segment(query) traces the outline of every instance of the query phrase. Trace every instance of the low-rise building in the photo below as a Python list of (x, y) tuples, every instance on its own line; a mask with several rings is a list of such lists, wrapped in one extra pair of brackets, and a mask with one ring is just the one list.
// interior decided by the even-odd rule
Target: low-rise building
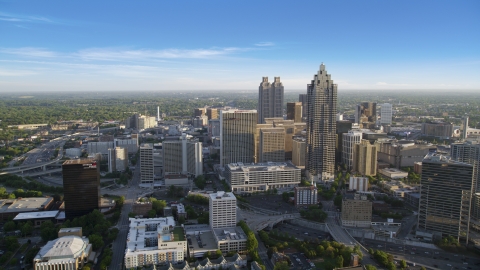
[(0, 221), (6, 221), (16, 216), (20, 213), (34, 212), (43, 211), (49, 210), (53, 205), (54, 201), (53, 197), (28, 197), (30, 198), (8, 199), (4, 199), (0, 200)]
[(314, 205), (318, 203), (318, 197), (317, 199), (318, 194), (316, 186), (310, 186), (306, 187), (295, 187), (294, 190), (294, 206), (310, 205)]
[(178, 263), (183, 262), (187, 253), (187, 242), (185, 238), (183, 227), (175, 227), (175, 222), (172, 216), (164, 218), (138, 219), (134, 218), (130, 218), (130, 229), (127, 238), (125, 257), (125, 267), (129, 269), (139, 267), (150, 265), (156, 265), (162, 263)]
[[(59, 238), (48, 242), (45, 246), (43, 246), (33, 259), (33, 265), (35, 270), (54, 270), (63, 269), (74, 270), (81, 269), (87, 261), (91, 251), (92, 247), (88, 239), (78, 236), (79, 232), (81, 236), (81, 228), (69, 228), (65, 228), (61, 231), (62, 237), (59, 232)], [(67, 230), (71, 229), (71, 233)]]
[(344, 198), (342, 202), (342, 209), (341, 216), (342, 226), (357, 227), (371, 227), (372, 211), (372, 202), (366, 200), (352, 199), (348, 199)]
[(165, 184), (165, 186), (169, 186), (174, 185), (174, 186), (181, 185), (188, 185), (189, 183), (188, 179), (188, 175), (182, 174), (177, 174), (173, 173), (171, 174), (166, 174), (164, 178)]
[(407, 177), (408, 177), (408, 172), (405, 172), (395, 168), (386, 168), (384, 169), (380, 169), (378, 172), (389, 179), (395, 180), (393, 179), (403, 179)]
[(148, 216), (148, 213), (151, 209), (152, 211), (152, 203), (148, 201), (149, 202), (142, 202), (138, 201), (140, 202), (135, 202), (132, 207), (132, 211), (135, 215)]
[(240, 162), (236, 163), (231, 163), (226, 166), (226, 181), (231, 187), (233, 192), (241, 192), (264, 191), (274, 188), (280, 189), (283, 188), (292, 188), (298, 185), (301, 180), (301, 169), (289, 162), (276, 163), (272, 162), (251, 164), (244, 164)]

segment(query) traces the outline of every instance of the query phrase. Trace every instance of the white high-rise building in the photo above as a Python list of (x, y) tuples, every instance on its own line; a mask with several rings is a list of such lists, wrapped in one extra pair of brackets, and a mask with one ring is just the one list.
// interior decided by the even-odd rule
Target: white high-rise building
[(212, 229), (221, 228), (229, 228), (236, 227), (237, 222), (236, 211), (236, 198), (233, 193), (229, 192), (219, 191), (216, 193), (209, 194), (209, 205), (210, 221), (210, 225)]
[(127, 149), (120, 147), (115, 147), (115, 165), (116, 171), (125, 171), (128, 165), (128, 154)]
[(337, 85), (333, 83), (331, 76), (325, 69), (325, 65), (322, 63), (319, 70), (307, 88), (307, 147), (306, 168), (308, 175), (311, 180), (323, 180), (334, 178), (335, 162), (336, 125), (337, 103)]
[(140, 147), (140, 184), (149, 184), (153, 185), (154, 181), (154, 170), (153, 151), (154, 153), (153, 145), (149, 144), (142, 144)]
[(220, 116), (220, 165), (223, 166), (226, 164), (238, 162), (251, 163), (255, 161), (255, 136), (257, 120), (257, 110), (230, 110), (228, 111), (221, 111)]
[(392, 104), (388, 103), (383, 103), (385, 104), (381, 104), (380, 113), (381, 116), (380, 121), (381, 124), (392, 124)]
[(361, 142), (362, 138), (362, 132), (358, 131), (351, 130), (347, 133), (343, 133), (342, 136), (343, 136), (342, 141), (342, 163), (346, 165), (347, 170), (351, 170), (353, 169), (354, 159), (354, 154), (355, 144), (359, 144)]
[(262, 82), (259, 87), (258, 113), (258, 123), (265, 123), (265, 118), (283, 117), (284, 95), (284, 89), (283, 85), (280, 81), (280, 77), (275, 77), (274, 81), (271, 85), (268, 81), (268, 77), (263, 77)]
[(201, 142), (184, 133), (179, 140), (173, 141), (163, 141), (163, 166), (165, 174), (174, 173), (190, 174), (196, 177), (203, 174), (202, 144)]

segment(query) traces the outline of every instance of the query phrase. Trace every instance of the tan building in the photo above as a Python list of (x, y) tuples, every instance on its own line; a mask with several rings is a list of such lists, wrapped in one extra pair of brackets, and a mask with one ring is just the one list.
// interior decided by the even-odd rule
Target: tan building
[(194, 117), (198, 117), (206, 115), (206, 113), (207, 109), (205, 108), (196, 108), (194, 111)]
[(259, 151), (259, 162), (281, 162), (285, 160), (285, 130), (282, 128), (263, 128), (260, 130)]
[(362, 140), (360, 143), (355, 145), (354, 156), (354, 166), (353, 170), (363, 175), (368, 176), (372, 176), (376, 175), (377, 171), (377, 149), (375, 145), (371, 145), (368, 140)]
[(432, 150), (436, 150), (436, 146), (432, 145), (424, 144), (416, 144), (412, 141), (401, 141), (385, 139), (380, 139), (375, 142), (375, 144), (377, 147), (378, 157), (378, 161), (387, 163), (398, 169), (404, 167), (413, 167), (416, 162), (421, 162), (425, 156)]
[(372, 211), (372, 202), (367, 200), (344, 199), (342, 202), (342, 213), (341, 211), (342, 226), (357, 227), (371, 227)]
[(219, 117), (219, 112), (217, 108), (207, 108), (206, 111), (206, 115), (207, 113), (208, 120), (214, 119), (218, 119)]
[(302, 102), (291, 102), (287, 103), (287, 120), (294, 120), (295, 123), (299, 123), (302, 122)]
[(152, 203), (150, 202), (135, 202), (132, 207), (132, 212), (137, 215), (148, 216), (148, 213), (151, 209), (152, 211)]
[(299, 136), (306, 127), (306, 123), (296, 123), (292, 120), (285, 120), (282, 118), (265, 118), (265, 124), (257, 124), (256, 137), (255, 141), (257, 142), (256, 149), (256, 158), (257, 156), (256, 163), (260, 162), (259, 155), (260, 150), (258, 149), (259, 143), (260, 129), (265, 128), (283, 128), (285, 131), (285, 147), (284, 145), (285, 156), (284, 160), (292, 160), (293, 138), (295, 136)]
[(259, 87), (258, 112), (258, 123), (265, 123), (265, 118), (279, 117), (283, 117), (284, 95), (284, 89), (283, 85), (280, 81), (280, 77), (275, 77), (273, 83), (268, 82), (268, 77), (263, 77), (261, 83)]
[(302, 169), (304, 169), (305, 165), (306, 149), (306, 138), (304, 137), (294, 137), (292, 143), (292, 163), (296, 166)]
[(229, 110), (227, 111), (221, 111), (220, 118), (220, 165), (223, 166), (226, 164), (239, 162), (248, 163), (253, 163), (255, 160), (255, 136), (257, 120), (257, 110)]

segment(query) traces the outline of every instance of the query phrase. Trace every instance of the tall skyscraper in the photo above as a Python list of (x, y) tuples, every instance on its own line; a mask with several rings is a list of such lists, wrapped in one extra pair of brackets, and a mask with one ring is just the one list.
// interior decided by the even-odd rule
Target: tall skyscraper
[(255, 135), (257, 119), (257, 110), (231, 110), (227, 111), (220, 111), (220, 162), (221, 166), (231, 163), (241, 162), (246, 163), (253, 163), (255, 160)]
[(331, 80), (331, 76), (325, 69), (325, 65), (322, 63), (318, 72), (307, 87), (307, 164), (306, 169), (311, 180), (315, 180), (328, 179), (334, 177), (335, 163), (335, 151), (337, 100), (337, 85)]
[(154, 165), (153, 156), (154, 150), (153, 145), (149, 144), (144, 144), (140, 146), (140, 184), (144, 184), (153, 185), (154, 181)]
[(100, 194), (100, 181), (99, 168), (95, 159), (78, 159), (74, 160), (68, 160), (63, 163), (62, 168), (64, 193), (65, 211), (66, 218), (71, 220), (76, 217), (80, 217), (89, 213), (96, 209), (99, 209), (101, 195)]
[(186, 134), (182, 134), (179, 140), (171, 140), (163, 142), (163, 161), (164, 171), (166, 174), (171, 173), (188, 173), (196, 177), (203, 174), (202, 145), (202, 143)]
[(300, 102), (290, 102), (288, 103), (287, 104), (287, 120), (294, 120), (295, 123), (299, 123), (302, 122), (302, 103)]
[(271, 85), (268, 81), (268, 77), (263, 77), (262, 82), (259, 87), (258, 112), (258, 123), (265, 123), (265, 118), (279, 117), (283, 117), (284, 91), (283, 85), (280, 81), (280, 77), (275, 77), (274, 81)]
[(385, 103), (380, 105), (381, 106), (380, 111), (380, 122), (383, 126), (383, 124), (388, 124), (388, 125), (392, 124), (392, 104), (388, 103)]
[(469, 235), (470, 211), (474, 181), (473, 166), (469, 164), (455, 161), (446, 156), (441, 155), (437, 153), (429, 153), (422, 162), (421, 189), (420, 196), (417, 233), (424, 231), (441, 235), (442, 237), (451, 236), (468, 241)]

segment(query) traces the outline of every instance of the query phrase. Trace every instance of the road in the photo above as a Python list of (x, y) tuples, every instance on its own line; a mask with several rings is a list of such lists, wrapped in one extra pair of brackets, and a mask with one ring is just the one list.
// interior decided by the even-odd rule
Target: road
[(120, 218), (117, 224), (118, 230), (119, 228), (119, 233), (117, 237), (114, 241), (112, 251), (113, 253), (111, 265), (107, 268), (110, 270), (119, 270), (123, 269), (124, 257), (126, 245), (126, 241), (129, 230), (129, 219), (128, 214), (132, 211), (132, 207), (137, 195), (140, 190), (138, 187), (140, 176), (140, 172), (139, 163), (138, 163), (133, 175), (130, 185), (130, 188), (124, 188), (119, 192), (125, 192), (125, 202), (121, 214)]

